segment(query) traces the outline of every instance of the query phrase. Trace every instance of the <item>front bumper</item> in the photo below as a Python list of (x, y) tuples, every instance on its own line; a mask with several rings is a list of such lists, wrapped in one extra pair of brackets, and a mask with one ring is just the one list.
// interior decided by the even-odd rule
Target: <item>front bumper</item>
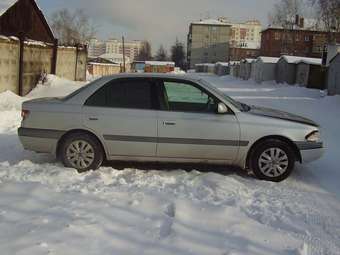
[(324, 147), (322, 142), (301, 142), (297, 144), (300, 151), (302, 163), (306, 163), (314, 161), (320, 159), (323, 155), (325, 151)]

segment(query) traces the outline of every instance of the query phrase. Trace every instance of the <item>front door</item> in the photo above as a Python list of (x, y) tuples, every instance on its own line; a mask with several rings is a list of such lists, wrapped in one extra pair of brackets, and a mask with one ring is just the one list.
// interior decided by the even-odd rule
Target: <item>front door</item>
[(83, 108), (83, 119), (84, 125), (95, 132), (102, 137), (108, 150), (110, 157), (156, 157), (157, 135), (157, 116), (156, 107), (154, 101), (155, 95), (153, 95), (154, 86), (150, 79), (134, 78), (129, 79), (118, 79), (113, 80), (101, 88), (88, 99)]
[(162, 103), (163, 110), (158, 113), (158, 135), (157, 156), (163, 158), (176, 158), (187, 159), (191, 161), (198, 161), (202, 162), (214, 160), (221, 160), (231, 162), (236, 158), (239, 147), (239, 125), (235, 116), (231, 111), (227, 114), (217, 114), (217, 104), (220, 102), (215, 97), (198, 85), (187, 81), (162, 79), (160, 82)]

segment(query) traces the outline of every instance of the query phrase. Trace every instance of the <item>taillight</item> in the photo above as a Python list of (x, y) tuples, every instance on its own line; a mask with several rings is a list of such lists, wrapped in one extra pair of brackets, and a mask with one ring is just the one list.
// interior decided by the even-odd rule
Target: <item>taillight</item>
[(28, 116), (29, 116), (30, 112), (29, 110), (22, 110), (21, 112), (21, 116), (24, 121)]

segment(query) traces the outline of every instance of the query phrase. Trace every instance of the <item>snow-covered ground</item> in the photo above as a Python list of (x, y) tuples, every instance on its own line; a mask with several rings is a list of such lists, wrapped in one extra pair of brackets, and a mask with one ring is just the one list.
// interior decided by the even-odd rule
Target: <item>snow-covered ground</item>
[(40, 85), (25, 98), (21, 98), (9, 92), (0, 94), (0, 254), (191, 254), (225, 255), (230, 254), (278, 254), (289, 255), (340, 254), (340, 169), (339, 165), (340, 121), (339, 117), (340, 97), (328, 97), (319, 91), (296, 87), (272, 84), (257, 85), (249, 81), (236, 80), (231, 77), (219, 77), (207, 75), (203, 77), (229, 95), (243, 102), (276, 108), (307, 116), (322, 124), (327, 151), (323, 159), (308, 165), (299, 166), (289, 179), (281, 183), (270, 183), (256, 180), (239, 170), (214, 168), (185, 170), (157, 170), (155, 166), (145, 167), (116, 169), (111, 166), (102, 167), (99, 171), (79, 174), (75, 170), (63, 168), (52, 156), (23, 151), (16, 134), (16, 130), (20, 123), (20, 106), (22, 101), (33, 97), (65, 95), (82, 85), (62, 80), (50, 75), (48, 85)]

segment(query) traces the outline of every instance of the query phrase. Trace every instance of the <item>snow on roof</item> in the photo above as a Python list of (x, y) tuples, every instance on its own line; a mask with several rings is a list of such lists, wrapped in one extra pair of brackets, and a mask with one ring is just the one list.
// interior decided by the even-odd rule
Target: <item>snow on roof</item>
[(227, 66), (229, 66), (229, 63), (227, 62), (217, 62), (216, 65)]
[[(119, 61), (123, 61), (123, 54), (115, 53), (106, 53), (99, 56), (99, 57), (103, 59), (111, 60), (115, 60), (116, 62)], [(130, 58), (127, 56), (125, 56), (125, 60), (126, 62), (130, 62)]]
[(115, 66), (120, 67), (120, 64), (112, 63), (103, 63), (93, 62), (89, 62), (89, 65), (93, 65), (106, 66)]
[(299, 63), (303, 63), (313, 65), (322, 65), (322, 61), (321, 57), (320, 59), (314, 58), (316, 59), (310, 58), (304, 58), (304, 59), (298, 62)]
[(251, 63), (255, 61), (257, 59), (247, 58), (244, 60), (248, 63)]
[(165, 66), (169, 65), (171, 66), (175, 66), (175, 63), (174, 62), (164, 61), (145, 61), (146, 66), (147, 65), (160, 66)]
[(123, 58), (123, 54), (115, 53), (106, 53), (99, 56), (101, 58)]
[(0, 7), (0, 16), (4, 14), (9, 8), (15, 4), (18, 0), (1, 0)]
[(25, 41), (25, 44), (28, 45), (32, 45), (46, 47), (48, 46), (48, 44), (44, 42), (33, 40), (29, 39)]
[(322, 63), (322, 59), (320, 58), (311, 58), (295, 56), (290, 56), (284, 55), (286, 56), (282, 56), (281, 59), (285, 59), (286, 62), (290, 64), (297, 64), (302, 62), (308, 64), (317, 65), (321, 65)]
[(7, 36), (0, 35), (0, 39), (8, 41), (14, 40), (16, 41), (20, 40), (16, 37), (14, 36), (7, 37)]
[(276, 64), (279, 60), (279, 58), (271, 57), (267, 57), (262, 56), (258, 57), (257, 61), (260, 60), (264, 63)]
[(192, 22), (191, 24), (195, 24), (210, 25), (231, 25), (227, 23), (219, 20), (213, 19), (204, 19), (206, 20), (201, 20), (196, 22)]

